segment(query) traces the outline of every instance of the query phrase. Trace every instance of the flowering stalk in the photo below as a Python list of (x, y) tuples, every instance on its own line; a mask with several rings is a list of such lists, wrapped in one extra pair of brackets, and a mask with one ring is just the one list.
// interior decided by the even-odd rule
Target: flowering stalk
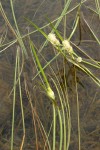
[(71, 46), (69, 41), (67, 40), (63, 40), (61, 45), (58, 39), (57, 39), (55, 34), (53, 33), (49, 33), (48, 35), (48, 39), (57, 49), (59, 45), (60, 46), (62, 47), (62, 50), (66, 50), (69, 55), (72, 56), (73, 60), (74, 58), (73, 53), (76, 57), (77, 56), (77, 60), (76, 58), (77, 62), (81, 63), (79, 62), (82, 62), (82, 58), (80, 57), (78, 57), (74, 52), (72, 46)]
[(51, 88), (46, 76), (41, 65), (35, 50), (33, 44), (31, 40), (30, 42), (30, 46), (34, 55), (39, 68), (43, 77), (46, 84), (46, 88), (45, 86), (44, 88), (49, 98), (55, 103), (55, 95), (52, 89)]
[(68, 40), (64, 40), (62, 41), (62, 45), (60, 43), (58, 39), (57, 39), (55, 34), (51, 33), (49, 33), (48, 36), (48, 40), (55, 46), (62, 46), (63, 51), (64, 50), (65, 50), (70, 54), (74, 53), (73, 52), (73, 49)]

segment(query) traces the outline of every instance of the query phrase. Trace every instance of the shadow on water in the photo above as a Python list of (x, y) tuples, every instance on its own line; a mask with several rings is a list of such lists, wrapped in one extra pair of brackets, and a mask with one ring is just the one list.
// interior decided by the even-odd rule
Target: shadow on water
[[(22, 96), (24, 108), (25, 122), (26, 134), (25, 141), (23, 149), (27, 150), (36, 149), (36, 140), (35, 129), (36, 129), (38, 140), (38, 150), (43, 149), (44, 145), (43, 146), (44, 140), (41, 131), (39, 120), (40, 119), (43, 124), (46, 131), (49, 131), (50, 126), (52, 119), (52, 106), (47, 97), (37, 85), (40, 81), (38, 77), (33, 82), (32, 79), (36, 74), (36, 68), (29, 52), (29, 58), (23, 60), (23, 71), (21, 75), (21, 82)], [(100, 135), (100, 90), (89, 77), (79, 70), (77, 68), (77, 79), (79, 95), (80, 116), (81, 138), (81, 144), (82, 150), (99, 150)], [(12, 118), (12, 114), (13, 94), (11, 91), (13, 87), (14, 77), (15, 62), (16, 56), (17, 42), (11, 46), (5, 51), (0, 54), (0, 150), (6, 150), (10, 149), (11, 130)], [(40, 27), (48, 23), (45, 16), (47, 16), (52, 20), (56, 19), (60, 14), (63, 8), (63, 1), (54, 0), (42, 0), (44, 1), (36, 0), (18, 0), (14, 2), (15, 12), (19, 28), (21, 33), (25, 34), (29, 31), (33, 31), (33, 27), (29, 27), (29, 24), (25, 21), (24, 17), (28, 18), (33, 21)], [(71, 41), (75, 44), (90, 56), (94, 59), (98, 61), (100, 60), (100, 46), (91, 32), (88, 26), (88, 23), (97, 36), (100, 40), (100, 21), (98, 17), (94, 12), (95, 8), (93, 0), (88, 0), (84, 2), (79, 13), (80, 15), (80, 21), (77, 28), (75, 33), (72, 38)], [(70, 145), (69, 150), (78, 150), (77, 129), (77, 113), (74, 77), (74, 68), (72, 64), (68, 65), (66, 62), (66, 68), (68, 68), (66, 72), (66, 80), (68, 85), (68, 89), (70, 102), (72, 125), (71, 141)], [(16, 93), (15, 118), (14, 144), (14, 150), (18, 150), (21, 144), (23, 132), (22, 129), (22, 120), (19, 96), (19, 90), (17, 86)], [(15, 38), (5, 23), (2, 17), (0, 17), (1, 20), (0, 25), (0, 35), (6, 35), (4, 43), (7, 43), (15, 39)], [(51, 65), (59, 79), (61, 84), (63, 84), (63, 67), (62, 57), (58, 57), (57, 62), (59, 69), (58, 68), (55, 61), (51, 63)], [(70, 35), (77, 10), (76, 9), (67, 15), (66, 28), (66, 32), (67, 37)], [(14, 25), (9, 1), (3, 0), (1, 2), (6, 13), (9, 19), (13, 27)], [(43, 55), (48, 62), (54, 55), (54, 51), (52, 51), (52, 47), (50, 45), (44, 48), (42, 52), (42, 57)], [(31, 37), (38, 48), (43, 43), (44, 39), (39, 33), (31, 34)], [(90, 68), (95, 75), (99, 77), (100, 73), (100, 70)], [(75, 46), (75, 51), (85, 59), (88, 59), (86, 55), (82, 54)], [(45, 70), (49, 79), (49, 74), (52, 78), (52, 74), (49, 67)], [(72, 2), (70, 8), (72, 8), (80, 2), (76, 0)], [(58, 28), (63, 36), (63, 21)], [(28, 51), (30, 51), (28, 47), (28, 38), (26, 37), (24, 41)], [(39, 55), (40, 59), (43, 65), (45, 65), (45, 62), (42, 58), (40, 53)], [(50, 30), (50, 26), (44, 29), (47, 34)], [(52, 140), (52, 135), (50, 135), (50, 140)], [(58, 144), (57, 147), (58, 150)]]

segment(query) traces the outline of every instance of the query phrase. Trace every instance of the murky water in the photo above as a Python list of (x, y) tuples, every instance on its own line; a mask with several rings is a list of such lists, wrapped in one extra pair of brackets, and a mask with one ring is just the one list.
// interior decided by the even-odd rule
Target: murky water
[[(37, 72), (32, 59), (29, 52), (29, 56), (28, 60), (24, 60), (24, 67), (23, 72), (21, 76), (22, 89), (23, 97), (23, 101), (25, 117), (26, 133), (26, 137), (25, 144), (23, 149), (27, 150), (36, 149), (35, 140), (34, 124), (33, 111), (35, 115), (38, 136), (39, 140), (38, 144), (39, 150), (43, 148), (43, 137), (41, 136), (40, 129), (38, 122), (38, 115), (47, 131), (50, 127), (52, 116), (52, 105), (48, 101), (47, 97), (41, 92), (41, 88), (39, 89), (34, 87), (38, 80), (38, 79), (32, 83), (32, 79)], [(88, 76), (81, 72), (82, 71), (77, 70), (77, 76), (79, 80), (82, 85), (78, 83), (79, 96), (80, 112), (81, 136), (81, 146), (83, 150), (99, 150), (99, 145), (100, 119), (100, 89)], [(13, 96), (10, 92), (13, 87), (15, 62), (16, 55), (17, 43), (15, 43), (6, 50), (0, 54), (0, 150), (6, 150), (10, 149), (11, 127), (12, 110)], [(51, 21), (57, 18), (61, 13), (64, 7), (64, 1), (62, 0), (14, 0), (14, 8), (17, 21), (19, 29), (22, 35), (24, 35), (30, 31), (36, 30), (28, 24), (24, 17), (28, 18), (40, 27), (48, 23), (46, 17), (48, 17)], [(96, 37), (100, 40), (100, 21), (98, 15), (94, 12), (96, 9), (94, 2), (94, 0), (86, 0), (82, 5), (80, 13), (79, 11), (80, 19), (80, 24), (77, 28), (75, 33), (71, 40), (74, 44), (78, 45), (81, 49), (94, 59), (98, 61), (100, 60), (100, 46), (96, 40)], [(68, 68), (66, 75), (69, 71), (70, 73), (67, 79), (71, 110), (72, 124), (72, 137), (70, 146), (69, 150), (78, 149), (77, 140), (77, 115), (76, 102), (75, 87), (73, 76), (73, 65)], [(19, 96), (19, 91), (17, 88), (16, 93), (16, 97), (15, 122), (15, 126), (14, 149), (19, 150), (20, 144), (22, 140), (22, 129), (21, 114)], [(71, 33), (75, 17), (77, 11), (77, 7), (72, 11), (70, 11), (73, 8), (78, 5), (79, 0), (74, 0), (71, 4), (69, 9), (70, 13), (65, 16), (67, 17), (66, 24), (66, 35), (68, 38)], [(0, 16), (0, 35), (6, 34), (5, 40), (3, 44), (5, 44), (15, 39), (14, 35), (12, 33), (5, 23), (3, 18), (4, 17)], [(15, 30), (15, 27), (13, 19), (10, 5), (10, 1), (6, 0), (1, 1), (3, 7), (10, 22)], [(40, 33), (36, 33), (31, 35), (32, 40), (35, 42), (38, 49), (45, 40)], [(42, 57), (43, 55), (48, 62), (54, 55), (54, 51), (52, 51), (52, 47), (50, 46), (44, 48), (42, 52)], [(57, 74), (63, 70), (61, 57), (58, 57), (57, 64), (58, 62), (59, 71), (55, 61), (51, 65), (52, 67)], [(59, 32), (63, 35), (64, 23), (62, 20), (58, 28)], [(100, 77), (100, 70), (96, 69), (90, 68), (91, 70), (96, 76)], [(80, 55), (86, 59), (89, 59), (84, 55), (75, 47), (75, 51)], [(26, 89), (29, 91), (33, 106), (33, 109), (27, 95)], [(46, 70), (48, 77), (48, 72), (52, 78), (52, 75), (49, 66)], [(28, 45), (28, 38), (25, 38), (24, 41), (27, 48), (29, 51)], [(50, 26), (44, 29), (46, 33), (50, 32), (51, 28)], [(43, 65), (45, 65), (45, 63), (40, 54), (40, 59)], [(95, 36), (92, 35), (90, 27), (95, 34)], [(27, 83), (27, 87), (25, 87), (25, 82)], [(4, 47), (0, 47), (1, 51)]]

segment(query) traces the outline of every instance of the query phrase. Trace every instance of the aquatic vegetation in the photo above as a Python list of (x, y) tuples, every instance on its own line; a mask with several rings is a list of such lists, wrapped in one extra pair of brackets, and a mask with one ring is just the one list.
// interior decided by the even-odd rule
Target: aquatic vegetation
[(48, 39), (53, 45), (58, 46), (60, 45), (60, 43), (58, 39), (56, 38), (55, 34), (51, 33), (48, 34)]
[(82, 57), (79, 57), (75, 60), (77, 60), (77, 62), (82, 62)]
[[(9, 106), (10, 110), (11, 111), (11, 104), (12, 104), (12, 118), (10, 115), (10, 124), (8, 120), (9, 130), (8, 137), (1, 131), (4, 136), (2, 141), (5, 139), (10, 145), (9, 149), (14, 150), (18, 144), (18, 149), (22, 150), (27, 149), (33, 149), (40, 150), (38, 149), (51, 150), (69, 150), (72, 146), (72, 149), (76, 149), (81, 150), (84, 144), (84, 137), (86, 138), (87, 133), (91, 135), (100, 129), (96, 128), (92, 131), (86, 126), (88, 121), (88, 117), (93, 104), (96, 100), (96, 105), (97, 107), (96, 95), (98, 100), (99, 98), (100, 79), (98, 73), (100, 70), (100, 64), (99, 60), (94, 58), (93, 52), (92, 48), (88, 48), (88, 46), (94, 44), (94, 48), (98, 44), (98, 46), (95, 53), (99, 51), (100, 41), (98, 35), (99, 29), (97, 29), (97, 33), (92, 27), (92, 20), (94, 19), (94, 15), (100, 18), (99, 11), (99, 1), (97, 0), (95, 2), (96, 8), (94, 9), (87, 5), (88, 0), (83, 0), (79, 2), (75, 3), (70, 0), (64, 0), (63, 10), (60, 15), (56, 19), (46, 18), (48, 22), (47, 24), (41, 27), (32, 20), (28, 19), (28, 17), (24, 16), (25, 23), (28, 24), (28, 29), (24, 27), (26, 32), (23, 36), (20, 30), (19, 23), (18, 24), (14, 8), (14, 2), (10, 0), (10, 3), (14, 25), (11, 24), (7, 15), (3, 7), (2, 2), (0, 2), (0, 10), (3, 18), (7, 27), (12, 34), (14, 38), (9, 41), (7, 35), (2, 35), (0, 46), (1, 48), (0, 52), (2, 60), (2, 55), (5, 54), (8, 64), (13, 71), (11, 78), (13, 78), (10, 83), (9, 88), (11, 85), (12, 90), (8, 90), (9, 100), (13, 100)], [(93, 14), (87, 20), (85, 19), (82, 7), (87, 8), (87, 12), (90, 10)], [(5, 79), (3, 67), (0, 67), (1, 73), (0, 74), (0, 78), (1, 83), (6, 83), (1, 80)], [(5, 53), (7, 53), (10, 48), (12, 48), (12, 55), (10, 51), (9, 56)], [(4, 118), (4, 123), (2, 120), (2, 125), (6, 123)], [(9, 116), (5, 114), (5, 119)], [(21, 142), (17, 143), (17, 138)], [(7, 132), (5, 128), (3, 132)], [(94, 109), (95, 114), (97, 110)], [(83, 22), (83, 28), (81, 27)], [(10, 114), (10, 112), (6, 111)], [(36, 40), (39, 39), (40, 41)]]
[(63, 49), (67, 51), (69, 54), (73, 54), (73, 49), (68, 40), (64, 40), (63, 42), (62, 40)]

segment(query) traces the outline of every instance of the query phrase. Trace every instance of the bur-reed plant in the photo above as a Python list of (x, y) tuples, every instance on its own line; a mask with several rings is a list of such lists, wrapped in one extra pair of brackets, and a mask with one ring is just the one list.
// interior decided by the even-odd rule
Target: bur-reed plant
[[(49, 41), (56, 51), (56, 55), (43, 67), (42, 66), (39, 59), (38, 54), (35, 48), (35, 44), (33, 43), (32, 39), (29, 39), (29, 43), (31, 51), (32, 56), (38, 70), (37, 74), (33, 78), (34, 81), (39, 74), (41, 79), (41, 84), (40, 84), (45, 92), (48, 98), (52, 103), (53, 117), (53, 119), (51, 123), (51, 127), (48, 133), (47, 133), (38, 117), (38, 119), (43, 130), (45, 134), (46, 139), (44, 147), (44, 149), (46, 149), (46, 145), (48, 145), (48, 149), (51, 150), (55, 150), (56, 148), (57, 136), (56, 138), (57, 132), (57, 125), (59, 126), (60, 130), (59, 138), (60, 136), (59, 145), (59, 150), (67, 150), (69, 149), (71, 133), (71, 120), (70, 109), (68, 91), (67, 92), (68, 85), (67, 85), (65, 77), (66, 68), (64, 65), (64, 81), (63, 85), (64, 89), (61, 88), (60, 82), (52, 68), (51, 69), (54, 77), (51, 77), (52, 82), (55, 88), (55, 90), (54, 91), (46, 75), (45, 70), (59, 55), (61, 55), (63, 59), (63, 61), (67, 61), (72, 64), (73, 64), (75, 68), (78, 68), (86, 74), (99, 86), (100, 86), (100, 79), (95, 76), (88, 68), (87, 65), (92, 67), (95, 68), (100, 69), (100, 62), (93, 59), (80, 48), (74, 44), (71, 40), (75, 32), (79, 22), (80, 17), (79, 14), (81, 6), (86, 0), (81, 1), (81, 3), (78, 3), (75, 7), (70, 10), (68, 10), (71, 0), (64, 1), (65, 3), (64, 8), (61, 14), (57, 19), (53, 21), (49, 21), (47, 25), (40, 28), (38, 26), (28, 19), (26, 19), (30, 24), (34, 26), (36, 30), (29, 33), (23, 36), (20, 33), (17, 23), (14, 11), (13, 2), (14, 1), (10, 0), (11, 8), (13, 16), (16, 29), (15, 32), (9, 21), (0, 2), (0, 10), (5, 21), (8, 26), (13, 33), (16, 38), (15, 40), (3, 45), (0, 46), (2, 47), (6, 46), (0, 52), (1, 53), (17, 42), (18, 42), (22, 50), (23, 55), (25, 54), (26, 59), (28, 57), (26, 48), (22, 39), (34, 33), (39, 31), (45, 38), (46, 40), (43, 45), (39, 51), (40, 52), (42, 52), (45, 46), (46, 45), (48, 45)], [(14, 141), (14, 131), (15, 113), (16, 91), (16, 85), (20, 86), (19, 87), (20, 99), (22, 118), (23, 126), (23, 135), (22, 142), (20, 148), (21, 149), (23, 149), (23, 146), (25, 138), (25, 128), (24, 115), (22, 99), (21, 86), (20, 76), (22, 71), (20, 67), (20, 59), (18, 47), (16, 55), (15, 72), (13, 91), (13, 103), (12, 124), (11, 149), (12, 150), (14, 149), (13, 145)], [(70, 13), (71, 12), (78, 7), (78, 10), (74, 21), (72, 33), (71, 31), (69, 38), (68, 36), (66, 39), (66, 14)], [(81, 149), (80, 123), (80, 118), (78, 94), (78, 90), (76, 78), (76, 73), (75, 75), (75, 79), (77, 102), (77, 106), (78, 128), (78, 136), (79, 150)], [(89, 29), (98, 44), (100, 45), (100, 41), (91, 27), (85, 19), (84, 16), (82, 16), (85, 23)], [(58, 30), (57, 28), (61, 22), (64, 17), (64, 35), (62, 36)], [(78, 55), (75, 51), (73, 47), (73, 46), (77, 47), (80, 51), (88, 57), (90, 61), (87, 60)], [(99, 1), (95, 0), (96, 6), (96, 13), (93, 9), (89, 8), (97, 14), (100, 16)], [(42, 29), (50, 25), (51, 27), (51, 32), (47, 35)], [(53, 137), (51, 143), (49, 140), (50, 133), (52, 133)], [(60, 108), (57, 102), (59, 101), (60, 103)], [(57, 117), (59, 118), (59, 122), (57, 122)], [(53, 23), (56, 22), (55, 26)]]
[[(52, 33), (52, 32), (47, 35), (47, 34), (32, 22), (31, 21), (27, 19), (30, 24), (32, 25), (46, 38), (47, 42), (50, 42), (57, 51), (58, 54), (53, 58), (58, 57), (59, 54), (63, 56), (64, 60), (68, 61), (73, 64), (73, 65), (77, 67), (90, 77), (99, 87), (100, 85), (100, 79), (95, 76), (88, 68), (88, 67), (84, 65), (87, 64), (95, 68), (96, 68), (100, 69), (100, 67), (99, 62), (98, 62), (94, 60), (89, 56), (92, 61), (90, 62), (86, 61), (85, 59), (80, 56), (78, 56), (76, 52), (74, 50), (70, 43), (70, 39), (71, 39), (75, 31), (78, 24), (79, 18), (79, 17), (77, 14), (74, 25), (73, 30), (70, 35), (68, 39), (64, 38), (66, 39), (63, 38), (53, 24), (50, 22), (52, 29), (55, 33)], [(60, 123), (60, 144), (59, 148), (62, 149), (62, 142), (64, 145), (63, 150), (64, 148), (64, 150), (69, 148), (70, 140), (71, 129), (71, 125), (70, 110), (69, 103), (66, 104), (66, 101), (65, 104), (66, 108), (68, 112), (67, 115), (67, 119), (66, 119), (65, 118), (66, 115), (64, 107), (64, 103), (62, 102), (62, 98), (61, 98), (59, 94), (60, 103), (62, 104), (62, 107), (63, 117), (62, 117), (61, 113), (58, 106), (57, 109), (58, 107), (58, 112)], [(78, 92), (76, 76), (75, 74), (76, 91), (77, 103), (77, 111), (78, 123), (78, 139), (79, 147), (78, 145), (79, 150), (81, 149), (81, 145), (80, 128), (80, 117), (78, 97)], [(90, 30), (94, 37), (97, 41), (99, 44), (99, 41), (97, 37), (95, 35), (91, 28), (89, 27)], [(39, 73), (40, 75), (41, 72), (44, 77), (43, 69), (49, 65), (49, 63), (47, 63), (47, 65), (42, 68), (42, 72), (40, 68), (38, 75)], [(57, 92), (58, 90), (58, 95), (60, 92), (60, 88), (57, 88), (60, 86), (57, 86), (54, 80), (52, 81), (54, 82)], [(52, 133), (56, 134), (55, 129), (56, 131), (55, 124), (55, 119), (56, 117), (53, 118), (54, 124), (54, 132)], [(54, 134), (53, 137), (54, 142), (55, 144), (55, 140), (56, 138)], [(53, 145), (53, 150), (55, 149), (55, 145), (54, 143)], [(66, 126), (66, 121), (67, 120), (68, 126)], [(68, 130), (67, 136), (66, 134), (66, 130)], [(37, 62), (38, 66), (39, 68), (39, 64)], [(54, 115), (55, 117), (55, 112)], [(64, 133), (64, 138), (63, 136)], [(59, 42), (61, 41), (61, 43)], [(63, 120), (61, 119), (63, 118)], [(60, 41), (59, 40), (60, 38)], [(35, 49), (34, 50), (35, 52)], [(35, 57), (36, 59), (36, 56)], [(67, 86), (66, 87), (67, 89)], [(68, 100), (68, 97), (67, 98)]]

